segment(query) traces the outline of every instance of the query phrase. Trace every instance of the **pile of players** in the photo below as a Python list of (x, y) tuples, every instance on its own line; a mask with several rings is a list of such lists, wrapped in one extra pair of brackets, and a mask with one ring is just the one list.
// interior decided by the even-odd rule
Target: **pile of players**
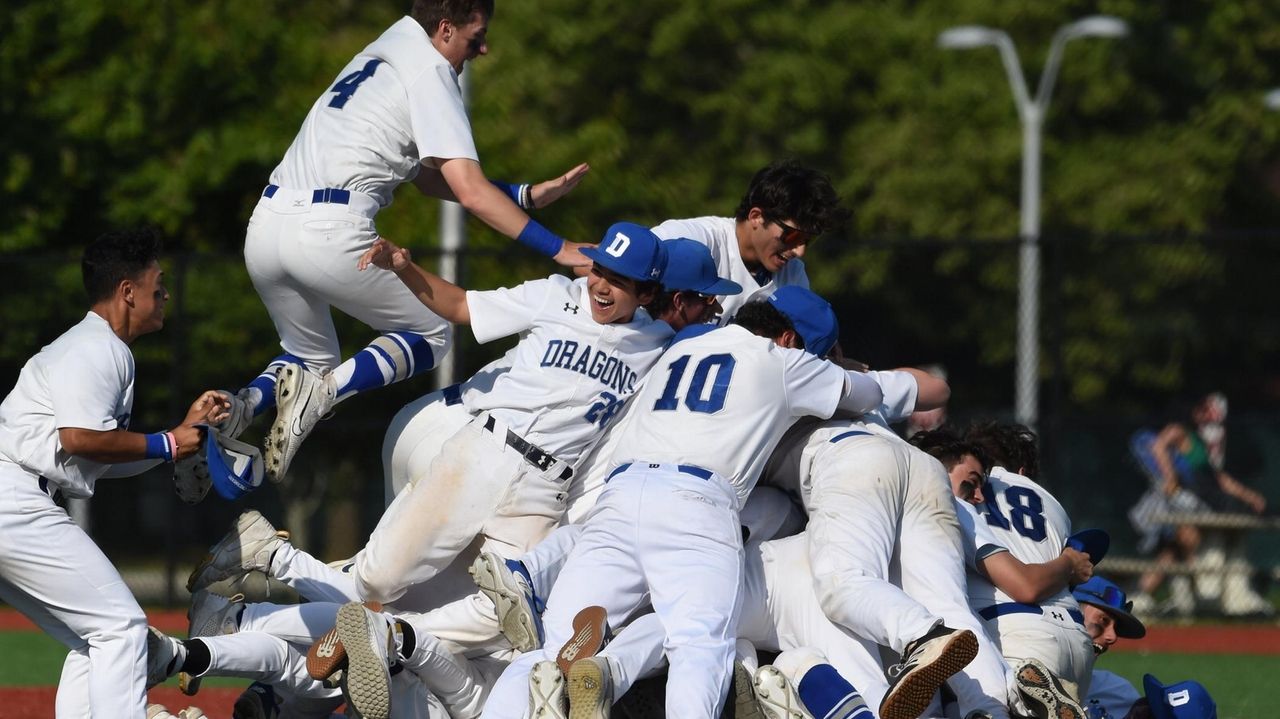
[[(85, 320), (34, 356), (0, 408), (0, 485), (12, 500), (0, 504), (0, 595), (70, 647), (58, 694), (58, 716), (144, 716), (146, 688), (179, 673), (189, 695), (206, 675), (255, 680), (236, 706), (236, 717), (325, 717), (342, 705), (361, 717), (604, 717), (638, 680), (664, 672), (667, 717), (718, 717), (728, 703), (740, 717), (1085, 717), (1095, 656), (1117, 637), (1142, 635), (1117, 587), (1090, 575), (1105, 546), (1096, 532), (1073, 535), (1062, 506), (1036, 483), (1035, 437), (1020, 427), (992, 425), (899, 438), (888, 425), (948, 401), (947, 383), (916, 369), (871, 371), (842, 359), (832, 306), (810, 291), (801, 258), (811, 242), (848, 218), (826, 176), (793, 162), (772, 163), (755, 174), (734, 216), (611, 225), (596, 247), (565, 241), (527, 215), (573, 190), (588, 167), (536, 185), (490, 182), (481, 170), (457, 80), (465, 62), (485, 53), (492, 1), (418, 0), (412, 10), (352, 60), (314, 106), (253, 211), (245, 246), (246, 266), (286, 350), (240, 392), (206, 391), (175, 429), (147, 434), (128, 431), (133, 392), (132, 340), (161, 328), (165, 300), (155, 236), (143, 233), (108, 234), (88, 247), (82, 268), (92, 307)], [(383, 454), (389, 505), (363, 550), (334, 568), (294, 547), (261, 514), (246, 511), (193, 574), (190, 637), (182, 641), (148, 629), (144, 615), (108, 560), (55, 502), (58, 495), (91, 497), (95, 482), (172, 461), (179, 495), (198, 502), (214, 483), (250, 489), (256, 461), (273, 480), (284, 477), (308, 434), (342, 399), (431, 370), (449, 349), (451, 325), (469, 325), (479, 343), (518, 336), (514, 349), (466, 381), (412, 402), (390, 423)], [(373, 218), (399, 184), (411, 181), (427, 195), (456, 200), (491, 227), (577, 271), (494, 290), (466, 290), (414, 264), (408, 250), (376, 234)], [(381, 332), (367, 347), (343, 362), (329, 312), (334, 306)], [(307, 601), (295, 604), (258, 602), (245, 578), (266, 575)], [(273, 405), (276, 411), (262, 458), (236, 438)], [(1154, 716), (1173, 716), (1162, 686), (1151, 704)]]

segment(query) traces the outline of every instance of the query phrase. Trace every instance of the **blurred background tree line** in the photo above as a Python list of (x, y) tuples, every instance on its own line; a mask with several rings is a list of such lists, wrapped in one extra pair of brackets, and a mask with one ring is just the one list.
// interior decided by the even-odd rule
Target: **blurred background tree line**
[[(1045, 129), (1043, 215), (1047, 260), (1043, 321), (1046, 423), (1126, 417), (1129, 425), (1164, 415), (1170, 401), (1210, 387), (1226, 390), (1236, 408), (1274, 414), (1280, 395), (1280, 326), (1274, 301), (1280, 246), (1280, 117), (1262, 106), (1262, 92), (1280, 83), (1280, 5), (1264, 0), (1168, 2), (934, 0), (859, 2), (732, 0), (526, 0), (500, 3), (489, 33), (490, 55), (470, 65), (474, 133), (488, 175), (513, 181), (546, 179), (585, 159), (594, 169), (579, 190), (538, 218), (571, 239), (593, 242), (610, 222), (731, 213), (754, 170), (778, 157), (793, 157), (828, 172), (855, 213), (849, 228), (813, 243), (806, 259), (815, 286), (841, 308), (846, 347), (877, 366), (940, 361), (951, 370), (956, 414), (1011, 414), (1013, 385), (1021, 133), (997, 52), (952, 53), (935, 46), (939, 31), (957, 24), (984, 24), (1008, 30), (1034, 83), (1054, 29), (1081, 16), (1104, 12), (1129, 21), (1129, 38), (1068, 44)], [(109, 227), (155, 223), (167, 234), (174, 305), (164, 335), (138, 342), (140, 423), (160, 426), (204, 386), (239, 387), (277, 351), (277, 340), (240, 260), (244, 227), (252, 207), (311, 104), (348, 60), (409, 8), (409, 0), (306, 2), (223, 0), (217, 2), (14, 0), (0, 17), (0, 174), (0, 258), (7, 284), (0, 308), (0, 367), (6, 392), (23, 361), (84, 312), (77, 258), (84, 243)], [(377, 445), (395, 408), (429, 388), (422, 380), (345, 404), (318, 436), (299, 470), (359, 477), (356, 497), (378, 497)], [(464, 282), (483, 289), (544, 275), (555, 268), (472, 220)], [(438, 246), (438, 206), (406, 188), (378, 218), (382, 233), (413, 248), (428, 267)], [(464, 331), (459, 347), (465, 374), (496, 352), (474, 347)], [(339, 323), (350, 350), (368, 341), (368, 330)]]

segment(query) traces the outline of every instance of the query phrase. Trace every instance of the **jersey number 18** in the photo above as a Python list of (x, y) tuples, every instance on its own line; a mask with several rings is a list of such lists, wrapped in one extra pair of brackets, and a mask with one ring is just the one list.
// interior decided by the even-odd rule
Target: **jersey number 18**
[(1008, 519), (1003, 516), (995, 495), (988, 495), (983, 506), (987, 523), (992, 526), (1015, 531), (1020, 535), (1037, 542), (1044, 540), (1046, 536), (1045, 519), (1043, 515), (1043, 503), (1039, 495), (1027, 488), (1012, 486), (1003, 491), (1005, 498), (1010, 507)]

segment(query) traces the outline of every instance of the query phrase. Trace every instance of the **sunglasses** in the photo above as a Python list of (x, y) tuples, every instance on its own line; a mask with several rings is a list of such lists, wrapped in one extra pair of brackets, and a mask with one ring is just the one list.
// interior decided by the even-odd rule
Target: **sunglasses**
[(1124, 591), (1112, 586), (1103, 587), (1101, 594), (1095, 591), (1076, 588), (1080, 593), (1095, 597), (1100, 600), (1102, 604), (1112, 608), (1120, 609), (1126, 612), (1130, 612), (1132, 608), (1132, 601), (1128, 601)]
[(800, 229), (786, 224), (779, 220), (766, 217), (767, 221), (780, 227), (783, 231), (780, 238), (783, 243), (791, 247), (810, 242), (817, 236), (817, 233), (804, 231)]

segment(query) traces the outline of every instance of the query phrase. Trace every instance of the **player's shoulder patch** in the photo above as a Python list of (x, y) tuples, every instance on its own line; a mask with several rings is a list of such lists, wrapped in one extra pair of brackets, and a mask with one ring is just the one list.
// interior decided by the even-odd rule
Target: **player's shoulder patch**
[(690, 339), (704, 335), (714, 330), (721, 329), (716, 324), (705, 323), (699, 324), (689, 325), (673, 336), (670, 342), (671, 346), (683, 340)]

